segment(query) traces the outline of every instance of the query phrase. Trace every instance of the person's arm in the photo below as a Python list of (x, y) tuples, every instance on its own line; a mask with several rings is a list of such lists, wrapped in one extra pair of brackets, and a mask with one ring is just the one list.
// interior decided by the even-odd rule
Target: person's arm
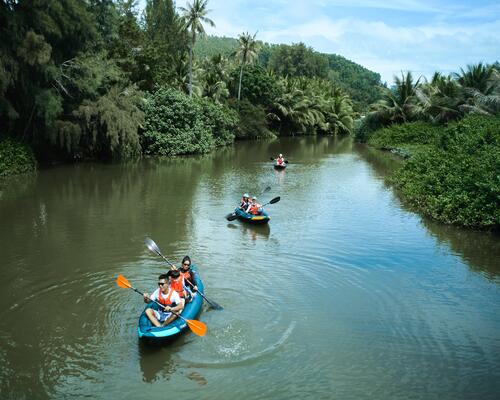
[(196, 280), (197, 278), (197, 274), (194, 270), (190, 270), (189, 282), (186, 282), (191, 292), (196, 292), (197, 290)]
[(150, 295), (147, 293), (143, 293), (144, 301), (146, 303), (150, 303), (148, 302), (154, 301), (158, 299), (158, 294), (157, 292), (159, 289), (155, 291)]
[(172, 295), (171, 300), (177, 305), (174, 307), (167, 306), (165, 310), (166, 311), (173, 311), (178, 313), (182, 311), (184, 307), (185, 303), (184, 299), (181, 299), (177, 292), (176, 292)]

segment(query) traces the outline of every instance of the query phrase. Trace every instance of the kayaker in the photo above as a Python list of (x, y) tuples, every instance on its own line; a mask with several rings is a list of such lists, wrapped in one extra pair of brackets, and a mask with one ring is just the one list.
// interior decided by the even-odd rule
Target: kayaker
[(188, 290), (187, 290), (185, 281), (179, 270), (175, 267), (173, 268), (176, 268), (171, 270), (166, 274), (169, 276), (170, 280), (170, 286), (179, 294), (180, 298), (185, 299), (188, 297)]
[(251, 200), (251, 202), (247, 208), (246, 212), (254, 215), (258, 215), (262, 213), (262, 206), (257, 202), (257, 198), (253, 196)]
[(276, 159), (277, 165), (283, 165), (285, 161), (282, 154), (279, 154), (278, 158)]
[(190, 257), (186, 255), (182, 260), (182, 265), (180, 271), (180, 273), (184, 281), (185, 288), (188, 289), (188, 301), (191, 301), (193, 295), (198, 289), (195, 283), (196, 281), (196, 272), (191, 269), (191, 261)]
[(249, 194), (245, 193), (244, 193), (241, 201), (239, 207), (241, 208), (239, 209), (245, 210), (247, 209), (250, 202), (249, 198)]
[(168, 274), (161, 274), (158, 279), (159, 288), (153, 292), (151, 296), (147, 293), (143, 294), (145, 303), (148, 303), (152, 301), (156, 301), (162, 305), (163, 307), (156, 305), (158, 309), (152, 308), (146, 308), (146, 314), (152, 324), (156, 327), (166, 326), (178, 317), (171, 311), (178, 313), (182, 312), (185, 303), (184, 299), (181, 299), (179, 295), (169, 284), (169, 278)]

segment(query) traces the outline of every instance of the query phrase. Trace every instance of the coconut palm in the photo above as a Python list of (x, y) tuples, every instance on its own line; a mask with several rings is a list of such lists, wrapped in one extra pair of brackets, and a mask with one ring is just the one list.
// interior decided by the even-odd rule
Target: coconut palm
[(220, 102), (223, 98), (227, 98), (229, 94), (229, 91), (226, 83), (228, 78), (227, 73), (227, 68), (228, 60), (220, 54), (216, 54), (209, 59), (205, 59), (203, 63), (203, 96), (209, 97), (215, 100), (216, 102)]
[(463, 114), (460, 108), (465, 100), (463, 88), (458, 83), (451, 75), (444, 76), (437, 71), (433, 76), (430, 82), (425, 83), (416, 89), (416, 96), (419, 101), (421, 109), (421, 113), (424, 118), (434, 123), (445, 123), (460, 118)]
[(193, 51), (197, 35), (201, 36), (205, 35), (205, 31), (203, 23), (205, 23), (215, 28), (215, 23), (206, 16), (208, 13), (207, 6), (208, 0), (193, 0), (193, 2), (187, 4), (187, 8), (180, 7), (185, 23), (185, 27), (189, 32), (191, 36), (191, 42), (189, 50), (189, 96), (192, 96), (192, 73)]
[(465, 71), (462, 68), (460, 74), (455, 74), (457, 80), (464, 89), (467, 99), (460, 109), (468, 113), (476, 113), (488, 115), (500, 113), (500, 76), (499, 72), (494, 65), (486, 65), (479, 63), (475, 65), (468, 65)]
[(417, 119), (420, 111), (416, 95), (416, 90), (419, 86), (420, 82), (420, 78), (414, 83), (411, 72), (407, 72), (406, 76), (402, 74), (401, 80), (399, 77), (394, 77), (395, 81), (394, 87), (390, 89), (384, 87), (381, 100), (374, 104), (373, 117), (384, 125), (395, 123), (402, 123), (411, 121)]
[(239, 35), (238, 42), (239, 40), (239, 46), (234, 54), (237, 58), (241, 60), (240, 73), (238, 91), (238, 101), (240, 101), (241, 95), (241, 90), (243, 73), (243, 69), (246, 63), (250, 63), (257, 59), (258, 51), (258, 45), (255, 39), (257, 32), (252, 36), (247, 32), (246, 32)]

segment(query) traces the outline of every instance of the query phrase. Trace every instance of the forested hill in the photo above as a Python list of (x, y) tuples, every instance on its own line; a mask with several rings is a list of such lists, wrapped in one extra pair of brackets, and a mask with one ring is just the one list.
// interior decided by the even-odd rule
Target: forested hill
[[(319, 53), (301, 43), (292, 45), (275, 45), (260, 42), (259, 64), (273, 69), (281, 75), (300, 76), (319, 76), (330, 79), (349, 94), (354, 102), (355, 109), (360, 112), (367, 111), (368, 105), (378, 100), (380, 92), (378, 88), (381, 84), (380, 75), (339, 55)], [(228, 57), (238, 48), (238, 40), (230, 37), (207, 36), (198, 40), (195, 47), (195, 52), (198, 58), (210, 57), (219, 53)], [(298, 64), (302, 63), (302, 68)]]

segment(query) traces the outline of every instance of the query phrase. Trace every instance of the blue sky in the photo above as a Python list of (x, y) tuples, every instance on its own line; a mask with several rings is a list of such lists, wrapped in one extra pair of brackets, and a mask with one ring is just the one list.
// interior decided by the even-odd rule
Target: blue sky
[[(429, 76), (435, 71), (454, 72), (470, 63), (500, 61), (500, 1), (482, 0), (473, 1), (455, 0), (418, 1), (414, 0), (253, 0), (209, 0), (210, 17), (216, 24), (215, 28), (206, 28), (209, 34), (234, 37), (243, 32), (257, 33), (257, 39), (272, 43), (295, 43), (301, 41), (318, 51), (339, 54), (381, 74), (383, 80), (391, 84), (394, 75), (409, 70), (417, 76), (422, 75)], [(176, 0), (176, 6), (186, 6), (187, 0)]]

